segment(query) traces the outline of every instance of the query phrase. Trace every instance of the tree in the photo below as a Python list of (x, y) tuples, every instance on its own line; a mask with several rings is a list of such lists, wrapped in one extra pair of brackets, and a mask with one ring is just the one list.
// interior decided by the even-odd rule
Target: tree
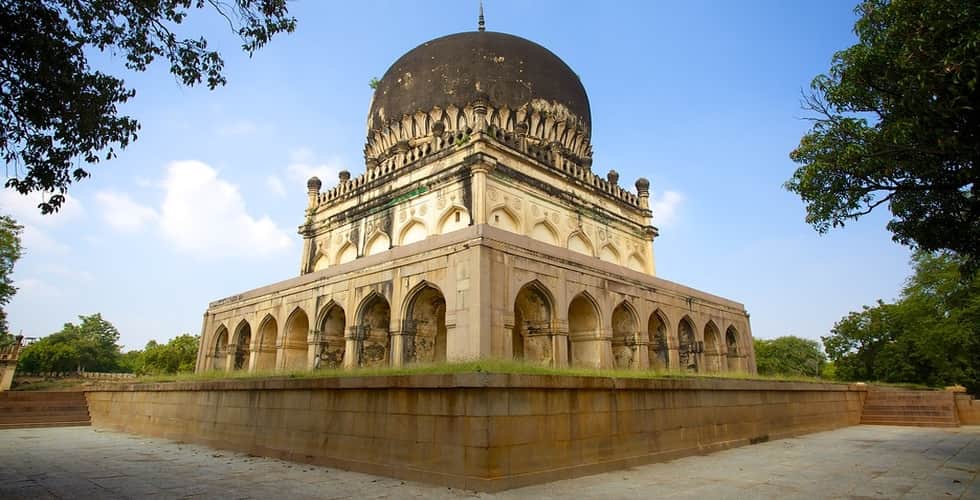
[(927, 251), (952, 250), (968, 259), (969, 271), (980, 265), (980, 108), (980, 4), (974, 0), (865, 0), (855, 10), (861, 17), (854, 25), (859, 43), (834, 55), (829, 75), (819, 75), (811, 82), (812, 92), (804, 97), (804, 108), (815, 113), (812, 127), (789, 157), (800, 166), (784, 187), (800, 196), (806, 205), (806, 220), (820, 233), (857, 219), (886, 203), (893, 216), (887, 226), (895, 241)]
[(758, 374), (767, 375), (807, 376), (814, 377), (819, 376), (826, 359), (820, 348), (819, 344), (815, 341), (794, 336), (785, 336), (770, 340), (755, 339), (754, 344)]
[(109, 322), (103, 319), (100, 314), (80, 317), (80, 324), (66, 323), (61, 331), (54, 333), (27, 346), (21, 352), (17, 369), (26, 372), (57, 372), (74, 371), (111, 372), (119, 370), (120, 347), (118, 343), (120, 335), (117, 329)]
[(72, 181), (78, 181), (90, 175), (84, 164), (92, 165), (112, 158), (138, 136), (139, 123), (131, 117), (120, 115), (116, 107), (134, 97), (135, 91), (126, 87), (124, 80), (90, 68), (87, 56), (95, 49), (122, 57), (128, 70), (143, 71), (158, 57), (168, 60), (171, 73), (184, 85), (192, 86), (205, 81), (210, 90), (226, 83), (221, 54), (209, 48), (205, 37), (181, 38), (176, 33), (191, 12), (209, 7), (217, 12), (241, 38), (243, 50), (251, 55), (278, 33), (294, 31), (296, 20), (287, 14), (286, 0), (57, 0), (0, 0), (0, 99), (0, 153), (9, 168), (6, 186), (24, 194), (37, 191), (52, 193), (39, 207), (43, 214), (58, 210)]
[(175, 374), (181, 372), (194, 372), (199, 343), (199, 337), (188, 334), (183, 334), (172, 339), (165, 344), (161, 344), (151, 339), (142, 351), (131, 351), (122, 355), (121, 364), (129, 372), (140, 374)]
[(6, 319), (6, 313), (3, 307), (7, 305), (17, 290), (13, 285), (12, 274), (15, 262), (22, 256), (21, 235), (23, 228), (19, 225), (10, 216), (0, 216), (0, 333), (8, 333), (8, 327)]
[(980, 274), (964, 279), (961, 268), (967, 260), (950, 252), (917, 252), (913, 259), (915, 271), (903, 288), (900, 298), (894, 303), (877, 302), (873, 307), (865, 306), (860, 312), (852, 312), (836, 323), (829, 336), (822, 338), (828, 355), (834, 363), (837, 377), (842, 380), (875, 380), (889, 382), (907, 382), (938, 386), (961, 384), (973, 392), (980, 390)]

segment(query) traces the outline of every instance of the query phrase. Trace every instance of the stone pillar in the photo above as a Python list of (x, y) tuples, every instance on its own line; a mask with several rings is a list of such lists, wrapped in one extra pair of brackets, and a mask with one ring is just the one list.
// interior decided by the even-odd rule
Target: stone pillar
[(356, 368), (360, 365), (360, 352), (363, 345), (363, 340), (366, 329), (358, 325), (348, 327), (345, 337), (345, 348), (343, 366), (346, 370)]
[(472, 218), (474, 224), (486, 224), (488, 215), (486, 203), (487, 181), (487, 175), (496, 167), (496, 160), (484, 155), (475, 156), (475, 158), (471, 157), (473, 162), (470, 167), (471, 177), (471, 189), (473, 200), (473, 213)]

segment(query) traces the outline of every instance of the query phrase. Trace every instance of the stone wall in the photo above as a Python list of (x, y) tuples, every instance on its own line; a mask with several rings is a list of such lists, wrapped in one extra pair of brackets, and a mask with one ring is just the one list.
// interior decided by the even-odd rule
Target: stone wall
[(955, 404), (959, 423), (963, 425), (980, 425), (980, 401), (977, 401), (972, 395), (964, 394), (955, 394)]
[(864, 388), (857, 386), (697, 378), (668, 380), (471, 374), (447, 375), (354, 377), (147, 384), (100, 388), (87, 393), (93, 425), (121, 431), (193, 442), (244, 452), (483, 491), (492, 491), (599, 472), (859, 423)]

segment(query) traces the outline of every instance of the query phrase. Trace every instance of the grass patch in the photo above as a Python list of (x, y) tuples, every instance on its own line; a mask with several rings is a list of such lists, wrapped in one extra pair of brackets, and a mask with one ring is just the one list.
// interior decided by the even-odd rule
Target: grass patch
[(616, 369), (604, 370), (584, 368), (557, 368), (510, 360), (485, 359), (476, 361), (429, 364), (415, 364), (403, 367), (340, 369), (325, 369), (314, 371), (275, 372), (269, 371), (251, 372), (237, 371), (233, 372), (213, 371), (198, 373), (185, 373), (173, 375), (156, 375), (139, 377), (135, 382), (142, 383), (255, 379), (299, 379), (345, 377), (411, 375), (439, 375), (473, 373), (572, 376), (629, 379), (666, 379), (711, 378), (750, 380), (785, 381), (816, 383), (826, 383), (831, 381), (810, 377), (776, 376), (765, 376), (742, 373), (695, 373), (676, 371), (634, 370)]

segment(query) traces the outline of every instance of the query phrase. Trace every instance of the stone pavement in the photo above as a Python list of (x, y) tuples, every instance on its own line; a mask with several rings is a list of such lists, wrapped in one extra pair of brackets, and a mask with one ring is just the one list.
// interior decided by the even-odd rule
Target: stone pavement
[(0, 430), (0, 498), (281, 498), (634, 498), (980, 498), (980, 426), (943, 429), (873, 426), (859, 426), (760, 444), (619, 471), (517, 489), (492, 495), (250, 456), (198, 446), (95, 429), (88, 427)]

